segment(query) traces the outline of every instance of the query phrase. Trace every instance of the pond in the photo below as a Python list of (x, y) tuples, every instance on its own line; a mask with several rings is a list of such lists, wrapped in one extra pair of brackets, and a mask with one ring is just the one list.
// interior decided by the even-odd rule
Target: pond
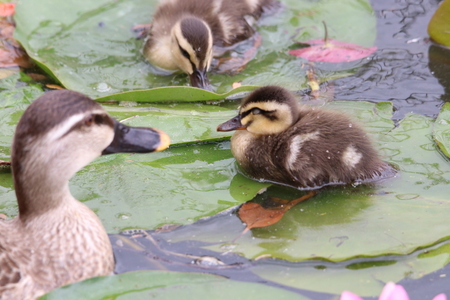
[[(434, 139), (448, 131), (448, 108), (440, 113), (443, 104), (450, 101), (450, 51), (430, 42), (425, 28), (440, 2), (432, 0), (371, 1), (371, 9), (364, 0), (318, 1), (282, 1), (289, 9), (263, 19), (259, 24), (263, 43), (256, 56), (240, 75), (214, 74), (210, 77), (217, 94), (189, 89), (186, 77), (181, 74), (170, 77), (154, 76), (139, 51), (143, 41), (135, 38), (130, 28), (138, 22), (144, 23), (149, 17), (153, 1), (103, 1), (103, 7), (98, 3), (75, 9), (74, 0), (63, 5), (70, 13), (54, 16), (51, 21), (45, 19), (48, 11), (27, 18), (27, 14), (42, 8), (30, 1), (18, 8), (16, 36), (40, 66), (67, 87), (83, 92), (100, 101), (112, 116), (134, 126), (154, 126), (168, 132), (174, 143), (167, 151), (142, 155), (119, 154), (99, 158), (79, 172), (70, 182), (71, 193), (98, 214), (108, 232), (115, 251), (117, 276), (85, 281), (50, 293), (46, 299), (99, 297), (114, 295), (121, 299), (152, 296), (192, 298), (196, 297), (258, 299), (281, 298), (316, 299), (320, 300), (337, 299), (343, 290), (349, 290), (368, 299), (376, 299), (385, 283), (392, 280), (404, 286), (412, 299), (430, 299), (441, 291), (450, 296), (447, 273), (450, 256), (450, 235), (448, 189), (450, 185), (450, 161), (439, 149)], [(309, 104), (346, 112), (365, 126), (385, 159), (399, 170), (397, 176), (369, 185), (325, 187), (318, 195), (288, 211), (280, 222), (242, 234), (245, 226), (236, 215), (239, 205), (250, 200), (263, 204), (271, 196), (288, 200), (300, 197), (306, 192), (250, 180), (242, 174), (230, 152), (229, 135), (214, 131), (217, 125), (235, 115), (241, 94), (231, 90), (231, 84), (237, 82), (244, 84), (237, 92), (246, 92), (246, 85), (280, 84), (298, 92), (301, 100)], [(313, 67), (322, 84), (319, 101), (308, 95), (305, 70), (299, 67), (305, 61), (284, 53), (294, 42), (318, 38), (323, 34), (321, 19), (325, 19), (332, 37), (369, 47), (374, 45), (379, 49), (367, 58), (355, 62), (338, 64), (316, 63)], [(42, 93), (42, 86), (23, 73), (1, 80), (0, 159), (9, 160), (9, 149), (15, 125), (26, 106)], [(0, 212), (10, 216), (18, 214), (10, 170), (3, 168), (0, 172)], [(180, 85), (185, 87), (149, 93), (143, 90), (149, 87)]]

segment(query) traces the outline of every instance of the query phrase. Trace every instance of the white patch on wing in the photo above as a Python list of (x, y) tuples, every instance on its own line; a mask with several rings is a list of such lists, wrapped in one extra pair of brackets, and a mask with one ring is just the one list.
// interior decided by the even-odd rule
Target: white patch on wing
[(222, 4), (222, 0), (214, 0), (212, 4), (213, 6), (212, 14), (215, 15), (219, 14), (221, 9)]
[(317, 132), (308, 133), (300, 135), (295, 136), (292, 140), (289, 147), (289, 151), (286, 162), (286, 168), (293, 170), (295, 169), (295, 164), (297, 160), (299, 154), (304, 143), (310, 140), (317, 139), (319, 135), (319, 131), (315, 131)]
[(247, 0), (247, 4), (248, 4), (250, 8), (252, 13), (256, 10), (259, 5), (259, 2), (261, 1), (257, 0)]
[(356, 150), (354, 146), (353, 145), (349, 145), (346, 150), (343, 152), (342, 159), (345, 165), (350, 168), (354, 168), (360, 161), (362, 157), (362, 154)]

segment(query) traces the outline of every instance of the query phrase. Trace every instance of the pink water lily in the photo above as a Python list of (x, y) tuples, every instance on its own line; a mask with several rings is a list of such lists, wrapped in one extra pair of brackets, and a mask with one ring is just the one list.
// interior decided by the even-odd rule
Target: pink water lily
[[(392, 282), (388, 282), (383, 289), (381, 294), (378, 300), (409, 300), (408, 295), (403, 287)], [(344, 291), (341, 295), (340, 300), (362, 300), (364, 299), (348, 291)], [(447, 300), (446, 294), (440, 293), (431, 300)]]

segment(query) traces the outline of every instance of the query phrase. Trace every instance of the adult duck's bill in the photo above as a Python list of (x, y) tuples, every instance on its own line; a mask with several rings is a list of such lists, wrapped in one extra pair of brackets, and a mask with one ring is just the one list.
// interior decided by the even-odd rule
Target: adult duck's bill
[(237, 116), (219, 125), (218, 126), (216, 130), (219, 131), (223, 132), (235, 130), (246, 130), (246, 126), (242, 125), (240, 115)]
[(153, 128), (137, 127), (133, 127), (127, 126), (114, 119), (114, 138), (110, 145), (105, 149), (103, 150), (102, 155), (117, 153), (127, 153), (131, 152), (136, 153), (143, 153), (161, 151), (167, 148), (170, 144), (170, 139), (167, 134), (159, 130)]
[(206, 68), (202, 70), (195, 69), (193, 73), (189, 75), (192, 87), (196, 87), (210, 91), (212, 91), (212, 87), (210, 83), (209, 82), (206, 72)]

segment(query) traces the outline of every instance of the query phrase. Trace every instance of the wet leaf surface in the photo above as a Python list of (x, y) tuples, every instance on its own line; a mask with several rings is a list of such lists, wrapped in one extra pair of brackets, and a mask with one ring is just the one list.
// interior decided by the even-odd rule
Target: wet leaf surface
[[(58, 5), (58, 9), (47, 9), (53, 5), (52, 0), (24, 0), (17, 3), (15, 19), (17, 24), (15, 35), (36, 63), (66, 87), (89, 95), (94, 98), (99, 98), (128, 91), (168, 86), (183, 86), (188, 85), (187, 75), (177, 74), (166, 76), (156, 74), (142, 56), (141, 51), (143, 40), (137, 40), (132, 29), (136, 25), (149, 23), (157, 0), (120, 1), (106, 0), (94, 2), (87, 0), (70, 0)], [(306, 88), (305, 72), (301, 67), (303, 60), (287, 54), (286, 49), (291, 45), (293, 40), (300, 41), (323, 37), (323, 31), (316, 25), (325, 19), (333, 38), (367, 46), (372, 46), (376, 34), (375, 19), (372, 9), (366, 0), (342, 0), (338, 2), (330, 0), (310, 1), (285, 0), (286, 8), (264, 18), (257, 23), (257, 28), (262, 38), (262, 43), (255, 55), (251, 40), (242, 46), (249, 62), (236, 62), (229, 58), (228, 64), (218, 64), (218, 72), (213, 68), (209, 77), (212, 85), (218, 94), (230, 92), (233, 82), (241, 82), (243, 86), (257, 86), (269, 84), (279, 84), (294, 90)], [(358, 64), (338, 67), (321, 69), (320, 82), (333, 78), (347, 76)], [(162, 97), (171, 97), (178, 93), (178, 99), (190, 98), (190, 90), (168, 91)], [(244, 64), (245, 68), (238, 74), (231, 76), (220, 71), (241, 70)], [(349, 25), (358, 28), (350, 33), (347, 29)], [(224, 57), (234, 57), (231, 53)]]
[(251, 299), (259, 300), (264, 299), (270, 300), (275, 299), (293, 299), (306, 300), (310, 299), (301, 295), (281, 289), (261, 284), (244, 282), (232, 281), (222, 277), (212, 275), (175, 272), (153, 271), (142, 271), (138, 272), (132, 272), (114, 276), (100, 277), (91, 279), (65, 287), (56, 290), (40, 298), (48, 300), (53, 299), (90, 299), (94, 300), (101, 299), (115, 299), (119, 300), (132, 299), (148, 299), (152, 298), (163, 299)]

